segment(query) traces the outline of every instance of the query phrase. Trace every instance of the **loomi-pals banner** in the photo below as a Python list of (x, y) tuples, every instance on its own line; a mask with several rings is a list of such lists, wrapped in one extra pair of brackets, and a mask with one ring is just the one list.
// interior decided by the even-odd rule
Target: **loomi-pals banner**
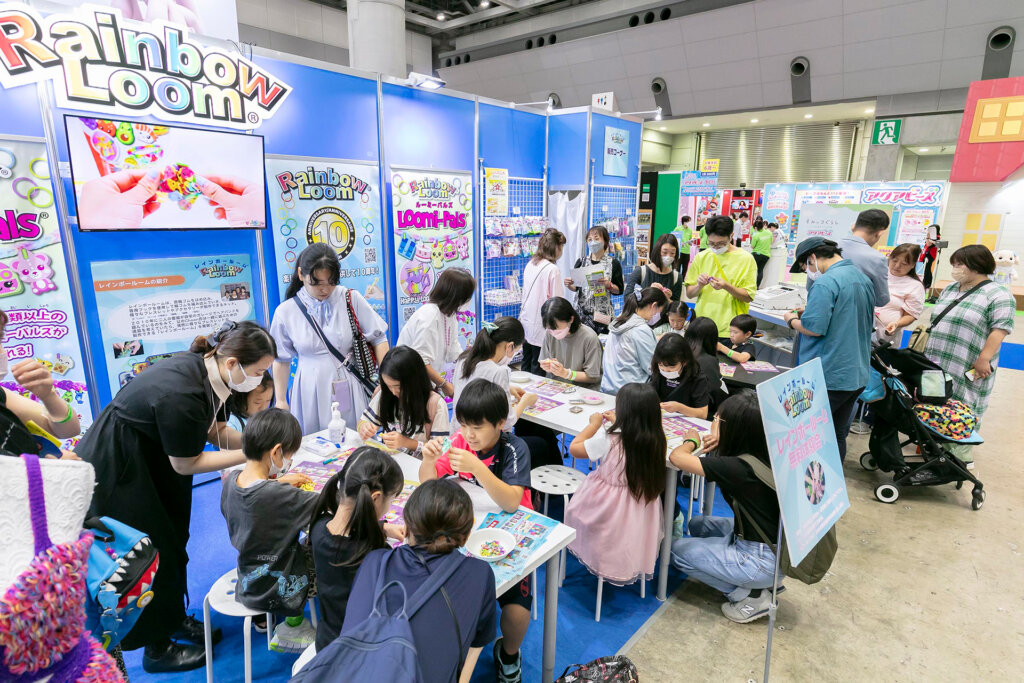
[[(395, 214), (394, 218), (399, 329), (426, 300), (437, 279), (446, 268), (463, 267), (475, 275), (473, 251), (473, 187), (470, 173), (421, 171), (401, 169), (392, 172), (392, 195)], [(469, 340), (476, 332), (476, 315), (470, 309), (459, 313), (461, 338)]]
[(87, 5), (47, 15), (20, 3), (0, 3), (0, 85), (6, 88), (52, 80), (58, 107), (133, 117), (149, 114), (161, 119), (249, 130), (260, 125), (265, 118), (272, 118), (292, 88), (237, 52), (205, 46), (190, 40), (188, 22), (182, 24), (164, 20), (142, 21), (125, 17), (118, 8)]
[(383, 239), (377, 166), (358, 162), (285, 156), (267, 156), (266, 175), (274, 234), (275, 255), (279, 276), (278, 288), (282, 301), (291, 280), (298, 256), (306, 246), (319, 242), (329, 244), (337, 251), (340, 262), (342, 284), (359, 291), (380, 315), (386, 319), (383, 271)]
[(820, 358), (816, 359), (757, 385), (757, 392), (781, 514), (792, 564), (797, 565), (844, 513), (850, 506), (843, 470), (831, 416), (827, 391)]
[(880, 208), (890, 214), (891, 223), (886, 238), (876, 247), (886, 253), (899, 244), (910, 242), (923, 245), (927, 226), (940, 221), (948, 192), (948, 184), (944, 181), (916, 181), (866, 182), (842, 183), (807, 183), (769, 184), (764, 187), (762, 215), (765, 220), (777, 222), (789, 235), (789, 261), (792, 262), (793, 255), (801, 234), (800, 217), (808, 205), (865, 205), (861, 208)]
[(253, 280), (249, 256), (244, 254), (157, 259), (93, 262), (91, 268), (107, 374), (112, 395), (155, 362), (187, 350), (196, 336), (210, 334), (220, 328), (225, 321), (255, 320), (253, 302)]
[[(67, 271), (54, 204), (53, 193), (44, 142), (38, 140), (0, 137), (0, 308), (8, 317), (3, 343), (10, 368), (27, 359), (34, 359), (51, 369), (54, 387), (78, 414), (84, 431), (92, 419), (76, 322), (73, 311)], [(15, 382), (11, 372), (0, 383), (6, 389), (27, 396), (31, 395)], [(65, 442), (68, 448), (78, 439)]]

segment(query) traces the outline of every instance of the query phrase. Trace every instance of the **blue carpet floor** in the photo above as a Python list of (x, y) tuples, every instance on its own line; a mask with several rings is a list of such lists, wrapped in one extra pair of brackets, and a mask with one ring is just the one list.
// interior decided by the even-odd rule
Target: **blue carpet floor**
[[(565, 582), (559, 592), (556, 667), (556, 677), (568, 666), (616, 653), (661, 604), (655, 599), (656, 582), (648, 582), (645, 599), (640, 600), (638, 584), (621, 588), (606, 585), (604, 589), (601, 622), (594, 622), (597, 581), (570, 553)], [(219, 509), (220, 479), (194, 488), (191, 532), (189, 574), (190, 612), (202, 619), (202, 600), (214, 581), (235, 566), (236, 556), (229, 540), (225, 523)], [(224, 640), (215, 647), (214, 678), (217, 683), (243, 681), (244, 675), (242, 620), (213, 614), (213, 624), (223, 629)], [(253, 681), (283, 681), (289, 678), (292, 665), (298, 656), (267, 651), (265, 636), (253, 632)], [(532, 683), (540, 680), (542, 647), (544, 567), (539, 570), (539, 620), (532, 622), (522, 648), (524, 665), (523, 680)], [(205, 681), (205, 668), (182, 674), (150, 675), (142, 670), (142, 649), (124, 654), (130, 678), (133, 682), (148, 680), (165, 682), (200, 683)], [(495, 681), (491, 648), (485, 648), (475, 670), (474, 683)], [(553, 518), (562, 519), (562, 505), (559, 497), (553, 497), (549, 513)], [(715, 502), (715, 515), (731, 516), (731, 512), (718, 493)], [(675, 591), (684, 576), (670, 569), (669, 592)], [(585, 470), (585, 463), (580, 461), (578, 467)], [(681, 496), (688, 490), (680, 488)]]

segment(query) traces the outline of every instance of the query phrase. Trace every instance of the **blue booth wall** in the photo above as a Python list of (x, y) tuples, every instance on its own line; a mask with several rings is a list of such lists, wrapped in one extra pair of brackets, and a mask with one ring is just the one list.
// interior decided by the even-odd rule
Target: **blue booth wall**
[(480, 137), (480, 155), (484, 167), (508, 169), (510, 177), (543, 179), (544, 174), (546, 150), (547, 117), (540, 114), (482, 103), (479, 105)]
[(588, 180), (588, 171), (589, 157), (587, 147), (587, 137), (588, 115), (587, 111), (567, 114), (554, 114), (549, 117), (548, 148), (553, 151), (549, 153), (548, 186), (556, 189), (571, 187), (584, 190)]
[[(592, 183), (598, 185), (614, 185), (628, 187), (636, 187), (638, 183), (642, 141), (642, 124), (607, 115), (592, 113), (590, 148), (590, 158), (594, 161)], [(604, 153), (605, 131), (609, 127), (623, 129), (629, 132), (629, 142), (627, 160), (627, 177), (608, 176), (604, 175)]]

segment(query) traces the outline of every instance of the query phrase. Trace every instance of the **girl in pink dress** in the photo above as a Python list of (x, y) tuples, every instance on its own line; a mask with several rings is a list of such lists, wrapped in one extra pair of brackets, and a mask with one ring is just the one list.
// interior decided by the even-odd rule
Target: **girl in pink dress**
[(915, 269), (922, 249), (914, 243), (906, 243), (896, 246), (888, 258), (888, 283), (890, 299), (886, 305), (875, 309), (875, 339), (880, 342), (897, 340), (902, 330), (913, 323), (922, 315), (925, 301), (925, 289)]
[(569, 451), (573, 457), (602, 461), (599, 467), (589, 475), (565, 508), (565, 523), (577, 530), (577, 537), (569, 546), (569, 551), (592, 573), (617, 586), (629, 585), (639, 579), (651, 580), (663, 532), (663, 516), (660, 494), (664, 487), (666, 442), (658, 394), (650, 384), (631, 383), (623, 386), (617, 394), (615, 411), (592, 414), (589, 425), (573, 441)]

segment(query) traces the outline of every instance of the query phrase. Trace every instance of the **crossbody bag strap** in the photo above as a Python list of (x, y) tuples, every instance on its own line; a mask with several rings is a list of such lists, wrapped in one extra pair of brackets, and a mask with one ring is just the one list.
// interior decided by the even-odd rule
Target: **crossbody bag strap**
[(309, 323), (325, 346), (331, 355), (335, 357), (343, 365), (347, 365), (345, 356), (332, 344), (328, 340), (319, 324), (312, 318), (304, 304), (303, 304), (296, 295), (293, 300), (302, 314)]
[(933, 319), (931, 321), (926, 331), (930, 334), (931, 332), (946, 315), (954, 308), (976, 291), (986, 284), (990, 282), (990, 280), (984, 280), (977, 284), (958, 298), (941, 312)]
[[(531, 293), (534, 286), (540, 279), (547, 267), (547, 266), (539, 270), (537, 275), (530, 285), (522, 299), (522, 302), (525, 303), (528, 299), (529, 294)], [(557, 268), (557, 265), (545, 259), (546, 264), (551, 266)]]

